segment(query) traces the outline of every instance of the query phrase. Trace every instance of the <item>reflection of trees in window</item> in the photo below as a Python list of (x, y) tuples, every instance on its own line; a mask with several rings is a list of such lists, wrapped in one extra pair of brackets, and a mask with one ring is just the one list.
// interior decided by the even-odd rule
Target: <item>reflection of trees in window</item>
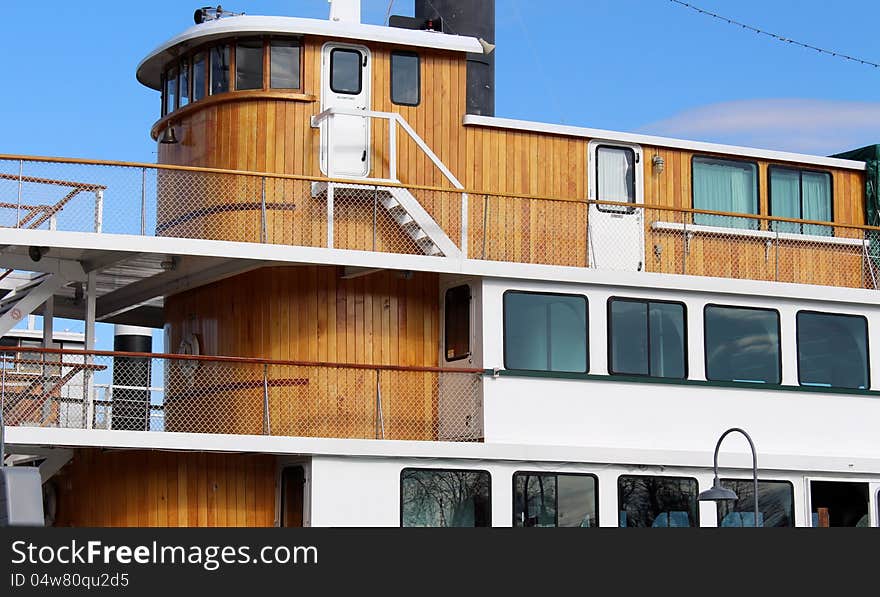
[[(791, 483), (779, 481), (759, 481), (758, 488), (759, 526), (770, 527), (794, 527), (794, 504), (793, 487)], [(742, 480), (722, 479), (723, 486), (734, 491), (739, 498), (734, 501), (724, 501), (718, 503), (718, 525), (724, 527), (754, 527), (754, 480)]]
[(463, 471), (420, 469), (404, 469), (401, 475), (401, 527), (491, 527), (490, 488), (490, 477), (487, 471)]
[(532, 473), (524, 472), (514, 474), (514, 527), (598, 527), (596, 495), (596, 480), (592, 475), (574, 474)]
[(711, 305), (705, 308), (704, 315), (706, 359), (706, 375), (709, 380), (759, 382), (779, 384), (781, 380), (780, 372), (779, 315), (775, 310)]
[(695, 479), (686, 478), (649, 476), (621, 476), (618, 481), (619, 523), (620, 527), (698, 527), (697, 508), (697, 483)]

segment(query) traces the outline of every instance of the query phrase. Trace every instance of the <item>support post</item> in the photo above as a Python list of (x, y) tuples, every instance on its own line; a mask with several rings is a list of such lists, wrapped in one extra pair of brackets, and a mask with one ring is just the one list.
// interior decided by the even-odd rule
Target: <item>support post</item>
[(466, 260), (468, 257), (468, 245), (469, 223), (469, 198), (467, 193), (461, 193), (461, 240), (460, 245), (462, 256), (462, 260)]
[[(95, 318), (96, 296), (96, 272), (93, 270), (87, 274), (86, 303), (85, 332), (85, 351), (92, 351), (95, 349)], [(85, 429), (92, 429), (94, 420), (94, 380), (92, 366), (94, 362), (94, 356), (91, 352), (87, 352), (85, 360), (87, 366), (84, 372), (85, 380), (85, 388), (86, 414)]]
[(378, 201), (378, 186), (374, 187), (373, 207), (373, 211), (372, 244), (372, 250), (374, 253), (377, 249), (377, 223)]
[(269, 410), (269, 401), (268, 378), (268, 364), (264, 364), (263, 367), (263, 435), (271, 435), (270, 417)]
[(142, 182), (141, 205), (141, 221), (140, 232), (142, 236), (146, 236), (146, 168), (142, 168)]
[(267, 217), (266, 194), (266, 178), (265, 176), (261, 178), (261, 243), (267, 243)]
[(43, 308), (43, 331), (42, 344), (43, 348), (53, 348), (54, 309), (54, 294), (45, 301)]
[(389, 176), (392, 181), (397, 181), (397, 128), (398, 122), (397, 118), (388, 118), (389, 128)]
[(21, 207), (23, 187), (23, 160), (19, 160), (20, 164), (19, 172), (18, 187), (18, 198), (17, 205), (16, 224), (16, 228), (20, 228), (21, 224)]
[(102, 232), (103, 218), (103, 197), (104, 191), (101, 189), (95, 191), (95, 207), (94, 230), (97, 234)]
[(484, 197), (483, 222), (482, 255), (482, 259), (486, 260), (486, 250), (488, 230), (489, 195), (487, 193)]
[(334, 184), (328, 181), (327, 186), (327, 247), (332, 249), (334, 246)]

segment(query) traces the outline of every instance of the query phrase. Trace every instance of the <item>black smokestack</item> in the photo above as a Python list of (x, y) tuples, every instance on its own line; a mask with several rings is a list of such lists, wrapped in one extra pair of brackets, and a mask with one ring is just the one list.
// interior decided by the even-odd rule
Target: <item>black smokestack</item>
[[(491, 44), (495, 44), (495, 0), (415, 0), (415, 18), (420, 19), (441, 19), (443, 32), (482, 39)], [(495, 116), (495, 55), (494, 51), (488, 54), (467, 54), (467, 114)]]

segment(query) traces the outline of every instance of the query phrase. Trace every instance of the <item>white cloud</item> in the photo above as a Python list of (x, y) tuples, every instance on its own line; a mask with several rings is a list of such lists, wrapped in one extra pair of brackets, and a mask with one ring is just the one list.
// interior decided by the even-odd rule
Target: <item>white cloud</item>
[(863, 102), (803, 99), (753, 99), (712, 104), (684, 111), (669, 118), (649, 124), (639, 131), (645, 133), (715, 142), (825, 155), (857, 148), (873, 143), (880, 143), (880, 102)]

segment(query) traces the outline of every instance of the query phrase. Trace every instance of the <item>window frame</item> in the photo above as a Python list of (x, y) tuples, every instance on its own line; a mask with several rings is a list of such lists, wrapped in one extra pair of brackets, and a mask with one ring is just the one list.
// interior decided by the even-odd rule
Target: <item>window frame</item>
[[(530, 470), (516, 470), (511, 474), (512, 498), (512, 522), (513, 528), (532, 528), (530, 527), (517, 527), (516, 510), (516, 506), (517, 490), (516, 486), (517, 476), (526, 475), (531, 475), (552, 476), (589, 477), (593, 479), (594, 483), (594, 500), (596, 519), (595, 527), (587, 527), (590, 528), (600, 528), (600, 503), (599, 480), (598, 475), (593, 473), (573, 472), (540, 471)], [(558, 489), (558, 482), (555, 496), (556, 516), (557, 519), (554, 528), (565, 528), (558, 525), (558, 504), (559, 500)]]
[[(353, 48), (340, 46), (331, 48), (330, 53), (329, 78), (329, 87), (331, 92), (344, 95), (357, 96), (362, 94), (364, 89), (364, 69), (362, 65), (364, 55), (360, 50)], [(352, 53), (360, 56), (358, 71), (358, 88), (356, 92), (337, 90), (334, 86), (334, 57), (337, 52), (346, 53)]]
[[(755, 387), (768, 386), (778, 386), (782, 384), (783, 376), (782, 334), (781, 331), (781, 315), (779, 310), (774, 308), (746, 306), (714, 303), (706, 303), (703, 308), (703, 354), (704, 358), (703, 367), (704, 373), (706, 380), (711, 382), (740, 383)], [(707, 334), (707, 323), (706, 310), (711, 307), (720, 308), (742, 309), (774, 312), (776, 315), (778, 346), (778, 363), (779, 381), (775, 382), (752, 382), (717, 379), (712, 379), (709, 375), (708, 347)]]
[[(625, 477), (670, 479), (680, 481), (693, 481), (695, 485), (695, 490), (694, 499), (696, 507), (695, 518), (695, 525), (687, 528), (701, 528), (701, 504), (699, 498), (700, 490), (699, 479), (696, 477), (691, 477), (683, 475), (639, 474), (624, 473), (617, 476), (616, 490), (617, 496), (617, 528), (641, 528), (639, 527), (620, 527), (619, 520), (620, 513), (623, 509), (622, 496), (620, 489), (620, 480)], [(643, 528), (654, 528), (652, 527), (640, 527)]]
[[(695, 170), (694, 166), (695, 160), (704, 159), (708, 160), (732, 162), (742, 164), (748, 164), (754, 166), (755, 180), (755, 206), (756, 210), (753, 214), (747, 213), (744, 215), (762, 215), (761, 204), (761, 173), (760, 164), (755, 160), (736, 158), (706, 154), (695, 154), (691, 155), (691, 166), (690, 179), (691, 189), (691, 209), (705, 209), (695, 207)], [(747, 218), (749, 222), (754, 222), (754, 228), (746, 228), (748, 229), (761, 230), (761, 220), (755, 219)], [(716, 216), (719, 217), (736, 217), (736, 213), (743, 213), (745, 212), (717, 212), (723, 214), (734, 214), (731, 216)], [(695, 216), (701, 215), (712, 216), (715, 214), (692, 214)], [(724, 226), (713, 225), (722, 228), (728, 228)]]
[[(829, 181), (829, 211), (833, 220), (826, 227), (830, 228), (830, 237), (835, 237), (833, 224), (834, 212), (834, 177), (832, 171), (807, 168), (803, 168), (778, 164), (770, 164), (767, 169), (768, 205), (768, 215), (773, 217), (773, 211), (772, 174), (774, 170), (786, 170), (790, 172), (797, 172), (799, 180), (799, 200), (798, 204), (799, 212), (799, 219), (803, 220), (803, 173), (807, 173), (828, 175)], [(809, 224), (797, 223), (799, 230), (798, 234), (811, 234), (809, 233), (804, 233), (804, 226), (817, 226), (820, 224)], [(773, 224), (777, 222), (771, 220), (768, 223), (770, 230), (773, 230)]]
[(399, 528), (414, 528), (412, 527), (404, 527), (404, 501), (403, 488), (404, 474), (408, 471), (426, 471), (444, 473), (444, 472), (461, 473), (486, 473), (488, 480), (487, 487), (489, 523), (488, 527), (472, 527), (475, 528), (492, 528), (494, 525), (494, 519), (492, 505), (493, 500), (492, 481), (492, 474), (488, 469), (448, 468), (439, 468), (411, 466), (401, 468), (399, 475), (398, 489), (399, 501)]
[[(689, 380), (689, 344), (688, 315), (687, 304), (681, 301), (667, 300), (642, 299), (630, 297), (615, 296), (608, 297), (607, 304), (606, 341), (607, 347), (607, 362), (609, 375), (638, 377), (656, 379)], [(648, 333), (648, 374), (643, 374), (619, 372), (615, 372), (613, 368), (612, 341), (613, 334), (612, 319), (612, 305), (614, 301), (626, 302), (643, 303), (648, 305), (648, 315), (647, 319)], [(650, 326), (650, 303), (678, 305), (683, 308), (683, 349), (684, 373), (683, 377), (675, 377), (655, 376), (650, 374), (651, 365), (650, 345), (651, 341)]]
[[(759, 491), (761, 482), (768, 483), (784, 483), (789, 486), (791, 499), (791, 526), (782, 528), (796, 528), (796, 502), (794, 492), (794, 486), (792, 481), (781, 479), (762, 479), (758, 477)], [(723, 487), (724, 482), (741, 482), (754, 483), (754, 477), (744, 478), (739, 478), (727, 477), (719, 479)], [(728, 528), (721, 526), (722, 519), (720, 512), (722, 506), (722, 502), (716, 502), (716, 528)], [(759, 528), (779, 528), (777, 527), (767, 527), (763, 525)], [(760, 499), (758, 503), (760, 509)]]
[[(444, 351), (443, 353), (445, 361), (448, 363), (460, 361), (471, 357), (473, 353), (471, 342), (472, 323), (471, 310), (473, 302), (473, 292), (469, 283), (465, 283), (447, 288), (444, 293), (443, 306), (444, 322), (443, 320), (444, 334), (443, 345)], [(448, 356), (449, 344), (448, 312), (449, 297), (449, 293), (460, 288), (467, 288), (468, 292), (467, 312), (468, 316), (467, 335), (467, 352), (462, 355), (457, 355), (451, 358)]]
[[(410, 107), (416, 107), (421, 104), (422, 72), (421, 58), (420, 54), (414, 51), (394, 50), (390, 54), (389, 62), (390, 80), (390, 97), (392, 104)], [(416, 57), (417, 63), (417, 99), (415, 103), (401, 102), (395, 101), (394, 68), (394, 56)]]
[(633, 196), (631, 200), (627, 201), (628, 206), (617, 206), (600, 204), (596, 204), (597, 210), (604, 213), (619, 214), (630, 214), (635, 213), (635, 206), (637, 202), (638, 190), (636, 187), (637, 182), (636, 171), (636, 166), (639, 155), (632, 146), (624, 145), (618, 145), (607, 143), (602, 143), (593, 148), (595, 159), (595, 172), (596, 182), (595, 186), (596, 194), (596, 200), (600, 201), (605, 200), (599, 195), (600, 183), (600, 149), (606, 149), (623, 150), (629, 152), (632, 156), (632, 182)]
[[(502, 294), (502, 335), (503, 363), (505, 370), (555, 374), (574, 374), (585, 375), (590, 373), (590, 308), (588, 296), (584, 294), (572, 293), (529, 291), (509, 289)], [(508, 334), (507, 321), (507, 306), (506, 299), (509, 294), (523, 294), (545, 296), (575, 297), (583, 299), (585, 308), (585, 330), (584, 341), (586, 362), (584, 371), (574, 372), (549, 369), (535, 369), (509, 368), (508, 361), (507, 338)]]
[(843, 389), (865, 391), (870, 391), (872, 387), (870, 339), (870, 324), (866, 316), (859, 314), (839, 313), (805, 309), (799, 310), (795, 313), (795, 341), (798, 381), (798, 385), (803, 387), (818, 388), (822, 388), (825, 386), (818, 386), (814, 384), (804, 384), (802, 380), (800, 350), (800, 329), (799, 316), (802, 314), (841, 316), (862, 319), (865, 324), (865, 349), (866, 363), (867, 387), (863, 390), (859, 388), (849, 388), (838, 386), (828, 386), (828, 389)]

